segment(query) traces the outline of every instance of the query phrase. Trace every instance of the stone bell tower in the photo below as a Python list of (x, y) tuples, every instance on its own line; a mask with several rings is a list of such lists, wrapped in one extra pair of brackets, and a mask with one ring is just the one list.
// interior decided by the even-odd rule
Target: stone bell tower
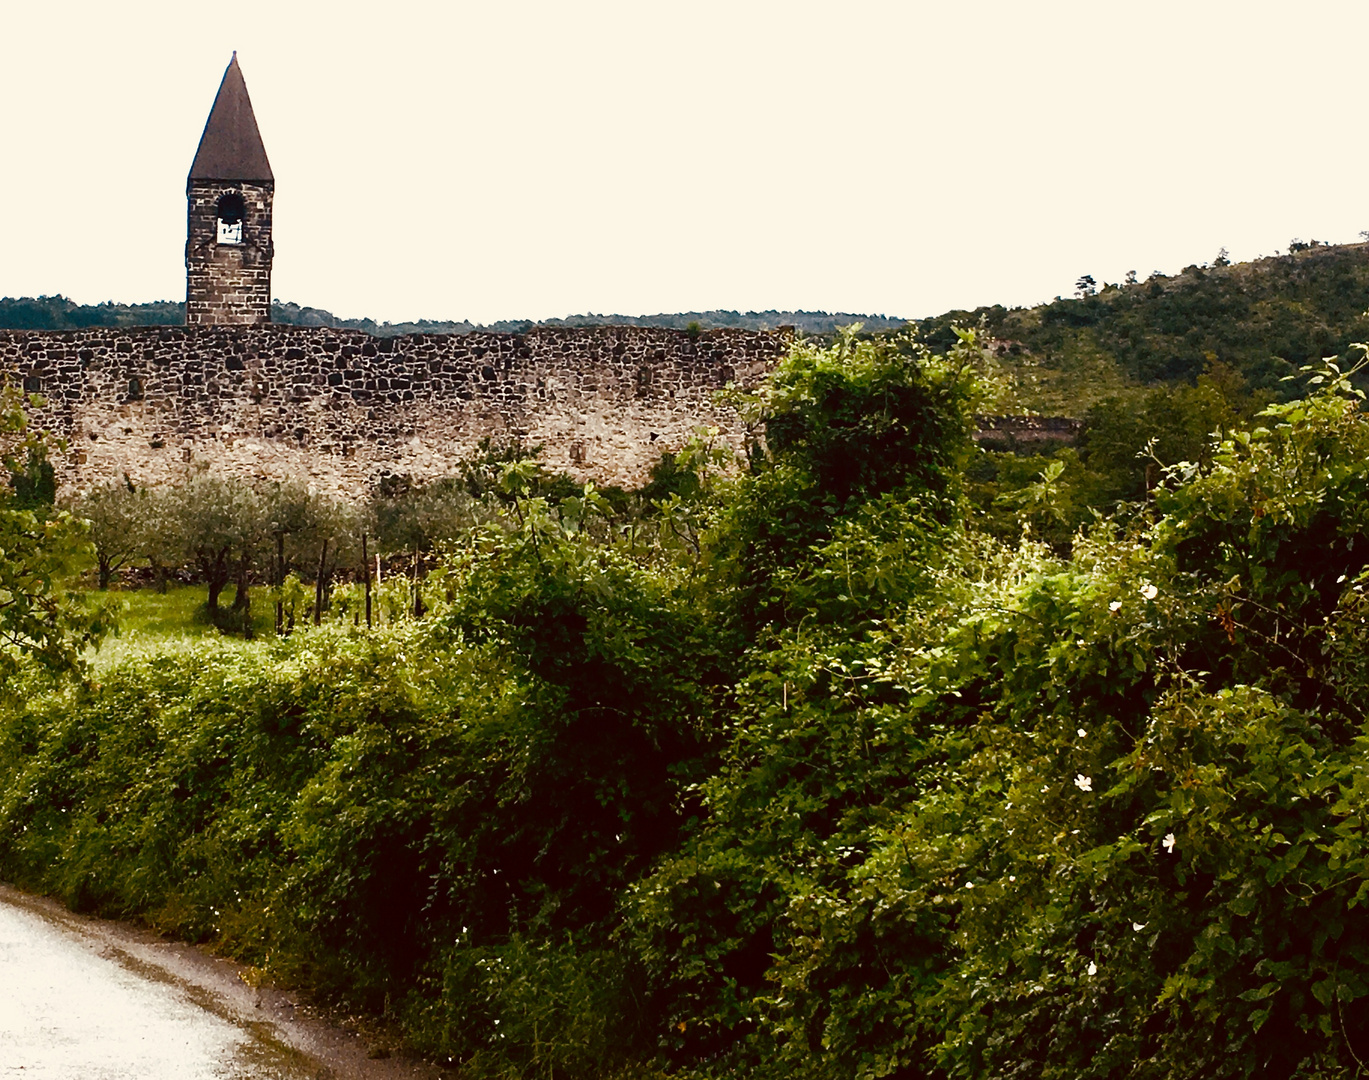
[(211, 110), (187, 182), (188, 216), (186, 325), (250, 325), (270, 322), (273, 176), (234, 51)]

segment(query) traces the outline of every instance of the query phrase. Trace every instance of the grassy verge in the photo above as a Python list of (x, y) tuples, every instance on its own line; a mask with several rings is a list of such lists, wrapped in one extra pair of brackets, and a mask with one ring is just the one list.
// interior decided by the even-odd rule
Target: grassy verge
[[(207, 587), (202, 584), (172, 588), (161, 594), (153, 589), (113, 590), (108, 595), (117, 599), (122, 607), (117, 635), (109, 638), (89, 658), (101, 669), (112, 668), (134, 653), (192, 643), (206, 639), (217, 639), (225, 636), (209, 619), (206, 611)], [(273, 614), (264, 587), (251, 590), (252, 632), (258, 640), (273, 633)]]

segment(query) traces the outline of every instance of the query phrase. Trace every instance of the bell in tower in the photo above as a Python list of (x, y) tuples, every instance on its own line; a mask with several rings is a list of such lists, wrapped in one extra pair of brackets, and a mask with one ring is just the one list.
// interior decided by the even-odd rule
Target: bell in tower
[(270, 322), (273, 177), (235, 52), (221, 83), (190, 170), (187, 185), (188, 212), (186, 325), (250, 325)]

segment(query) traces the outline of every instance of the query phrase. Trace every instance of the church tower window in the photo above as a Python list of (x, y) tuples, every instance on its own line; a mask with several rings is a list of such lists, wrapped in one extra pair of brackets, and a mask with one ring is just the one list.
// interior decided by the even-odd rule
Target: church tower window
[(241, 244), (243, 240), (243, 225), (246, 209), (242, 196), (235, 192), (225, 193), (219, 200), (217, 207), (217, 242), (221, 244)]

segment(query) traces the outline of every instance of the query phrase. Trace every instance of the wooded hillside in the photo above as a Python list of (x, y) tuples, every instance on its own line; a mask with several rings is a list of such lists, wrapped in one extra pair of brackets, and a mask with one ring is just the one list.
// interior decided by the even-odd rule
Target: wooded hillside
[(1190, 266), (1176, 276), (1157, 275), (1130, 283), (1096, 285), (1082, 278), (1078, 295), (1030, 309), (1008, 309), (998, 305), (950, 313), (917, 322), (922, 338), (935, 348), (946, 348), (954, 341), (953, 326), (983, 323), (990, 335), (1011, 344), (1011, 355), (1053, 371), (1091, 371), (1099, 378), (1121, 378), (1143, 384), (1194, 380), (1217, 363), (1236, 372), (1253, 389), (1287, 393), (1280, 381), (1306, 363), (1342, 353), (1354, 342), (1369, 339), (1369, 244), (1301, 246), (1299, 251), (1250, 263)]

